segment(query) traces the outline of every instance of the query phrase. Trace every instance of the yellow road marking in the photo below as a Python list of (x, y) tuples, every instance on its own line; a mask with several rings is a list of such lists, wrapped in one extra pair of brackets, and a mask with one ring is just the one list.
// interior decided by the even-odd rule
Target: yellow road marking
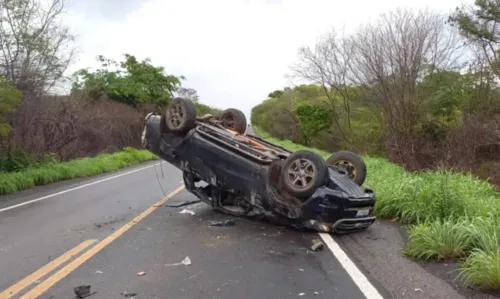
[(78, 254), (92, 244), (98, 240), (86, 240), (70, 250), (66, 252), (60, 256), (34, 272), (25, 278), (13, 285), (7, 289), (0, 293), (0, 299), (7, 299), (23, 290), (37, 280), (51, 272), (74, 256)]
[(164, 198), (146, 210), (129, 222), (117, 230), (112, 234), (84, 253), (65, 266), (54, 274), (22, 296), (21, 299), (34, 299), (41, 295), (51, 287), (77, 268), (96, 254), (131, 228), (140, 221), (160, 207), (167, 201), (175, 195), (184, 189), (184, 184), (173, 191)]

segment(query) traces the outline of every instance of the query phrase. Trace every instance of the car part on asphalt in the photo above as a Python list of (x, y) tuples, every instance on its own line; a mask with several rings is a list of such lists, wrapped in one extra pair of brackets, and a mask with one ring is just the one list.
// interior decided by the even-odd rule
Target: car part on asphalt
[(311, 250), (314, 251), (319, 251), (323, 250), (324, 246), (324, 245), (320, 240), (316, 239), (313, 240), (313, 245), (311, 246)]
[(89, 285), (82, 285), (74, 288), (74, 292), (78, 299), (79, 298), (85, 298), (90, 296), (96, 293), (96, 292), (91, 293), (90, 290), (91, 290), (91, 286)]
[(211, 221), (209, 224), (209, 226), (234, 226), (235, 224), (235, 223), (234, 219), (225, 219), (227, 220)]
[[(146, 149), (183, 171), (183, 182), (187, 190), (213, 208), (231, 216), (262, 218), (275, 223), (300, 229), (309, 229), (321, 232), (349, 233), (362, 230), (370, 226), (377, 219), (373, 214), (376, 197), (372, 190), (361, 186), (366, 175), (366, 168), (361, 158), (355, 154), (336, 153), (326, 162), (318, 155), (309, 151), (292, 152), (282, 147), (250, 134), (244, 135), (247, 124), (244, 114), (236, 109), (226, 109), (219, 119), (210, 115), (196, 117), (193, 103), (188, 99), (174, 98), (162, 115), (148, 114), (141, 139), (141, 143)], [(341, 165), (339, 157), (351, 163), (355, 168), (355, 172)]]

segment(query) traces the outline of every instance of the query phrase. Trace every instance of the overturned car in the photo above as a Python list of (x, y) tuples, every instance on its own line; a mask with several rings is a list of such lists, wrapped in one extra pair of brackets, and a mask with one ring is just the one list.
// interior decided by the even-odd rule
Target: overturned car
[(362, 230), (370, 226), (377, 219), (373, 214), (376, 194), (370, 189), (361, 187), (366, 177), (366, 168), (362, 159), (354, 153), (345, 151), (335, 153), (325, 161), (322, 157), (315, 153), (302, 150), (293, 152), (252, 135), (244, 134), (247, 128), (246, 116), (238, 109), (227, 109), (218, 117), (207, 115), (197, 118), (194, 104), (190, 99), (174, 98), (161, 116), (151, 113), (147, 115), (141, 141), (143, 147), (182, 170), (184, 183), (187, 190), (215, 209), (232, 216), (263, 218), (275, 223), (300, 229), (310, 229), (320, 232), (348, 233)]

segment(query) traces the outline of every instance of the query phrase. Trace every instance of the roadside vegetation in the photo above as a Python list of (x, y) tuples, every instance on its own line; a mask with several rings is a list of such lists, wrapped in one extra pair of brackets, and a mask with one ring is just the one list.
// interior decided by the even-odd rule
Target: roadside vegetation
[(140, 139), (144, 116), (151, 111), (160, 112), (173, 96), (180, 95), (194, 99), (199, 114), (210, 113), (216, 114), (221, 111), (199, 103), (196, 90), (183, 86), (184, 76), (170, 74), (161, 66), (154, 65), (150, 59), (137, 59), (133, 54), (125, 54), (119, 62), (100, 56), (96, 57), (100, 66), (96, 69), (83, 69), (67, 75), (67, 68), (75, 59), (75, 39), (70, 29), (62, 25), (66, 9), (67, 0), (18, 0), (14, 1), (0, 1), (0, 195), (61, 180), (93, 175), (154, 159), (150, 153), (140, 150)]
[(364, 155), (368, 169), (367, 184), (375, 190), (378, 198), (376, 213), (380, 218), (398, 221), (408, 226), (409, 238), (405, 254), (411, 257), (432, 261), (455, 261), (461, 264), (460, 278), (469, 285), (486, 289), (500, 289), (500, 139), (500, 49), (498, 25), (500, 21), (500, 2), (477, 0), (474, 5), (463, 6), (447, 14), (424, 10), (397, 9), (384, 14), (374, 21), (362, 24), (350, 35), (333, 30), (319, 39), (315, 46), (299, 48), (297, 63), (290, 68), (290, 78), (297, 80), (301, 85), (271, 91), (262, 103), (253, 108), (251, 123), (267, 135), (268, 139), (291, 149), (312, 148), (325, 158), (334, 151), (348, 149)]
[(67, 162), (49, 161), (44, 161), (33, 167), (26, 167), (14, 172), (0, 172), (0, 195), (11, 193), (36, 186), (50, 184), (58, 181), (91, 176), (113, 171), (129, 166), (156, 159), (158, 158), (147, 150), (139, 150), (127, 147), (123, 151), (110, 154), (100, 154), (94, 157), (81, 158), (72, 160)]
[[(380, 218), (400, 222), (408, 226), (409, 238), (405, 254), (412, 257), (430, 261), (457, 261), (461, 263), (461, 277), (465, 283), (482, 288), (500, 289), (500, 195), (491, 184), (471, 174), (454, 173), (445, 169), (410, 172), (382, 157), (364, 156), (368, 172), (367, 180), (364, 185), (373, 188), (377, 193), (376, 215)], [(304, 149), (314, 151), (326, 159), (331, 153), (269, 136), (261, 130), (257, 133), (267, 140), (294, 151)]]

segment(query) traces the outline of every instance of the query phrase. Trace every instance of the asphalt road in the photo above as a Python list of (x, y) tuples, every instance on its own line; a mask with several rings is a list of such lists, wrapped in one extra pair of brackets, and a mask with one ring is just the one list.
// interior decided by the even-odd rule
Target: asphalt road
[[(103, 176), (60, 183), (0, 197), (0, 298), (75, 298), (73, 288), (82, 285), (91, 285), (92, 298), (126, 298), (122, 292), (136, 293), (135, 298), (274, 298), (322, 298), (351, 299), (366, 298), (373, 285), (369, 276), (364, 276), (333, 242), (322, 251), (312, 252), (307, 250), (318, 235), (314, 233), (302, 233), (261, 222), (238, 219), (233, 227), (213, 227), (208, 225), (209, 220), (226, 219), (226, 216), (212, 210), (202, 203), (178, 208), (164, 206), (196, 198), (181, 188), (181, 172), (166, 163), (159, 166), (149, 163)], [(178, 213), (185, 208), (195, 211), (195, 215)], [(187, 258), (192, 262), (188, 265), (176, 264)], [(146, 272), (139, 277), (138, 272)]]

